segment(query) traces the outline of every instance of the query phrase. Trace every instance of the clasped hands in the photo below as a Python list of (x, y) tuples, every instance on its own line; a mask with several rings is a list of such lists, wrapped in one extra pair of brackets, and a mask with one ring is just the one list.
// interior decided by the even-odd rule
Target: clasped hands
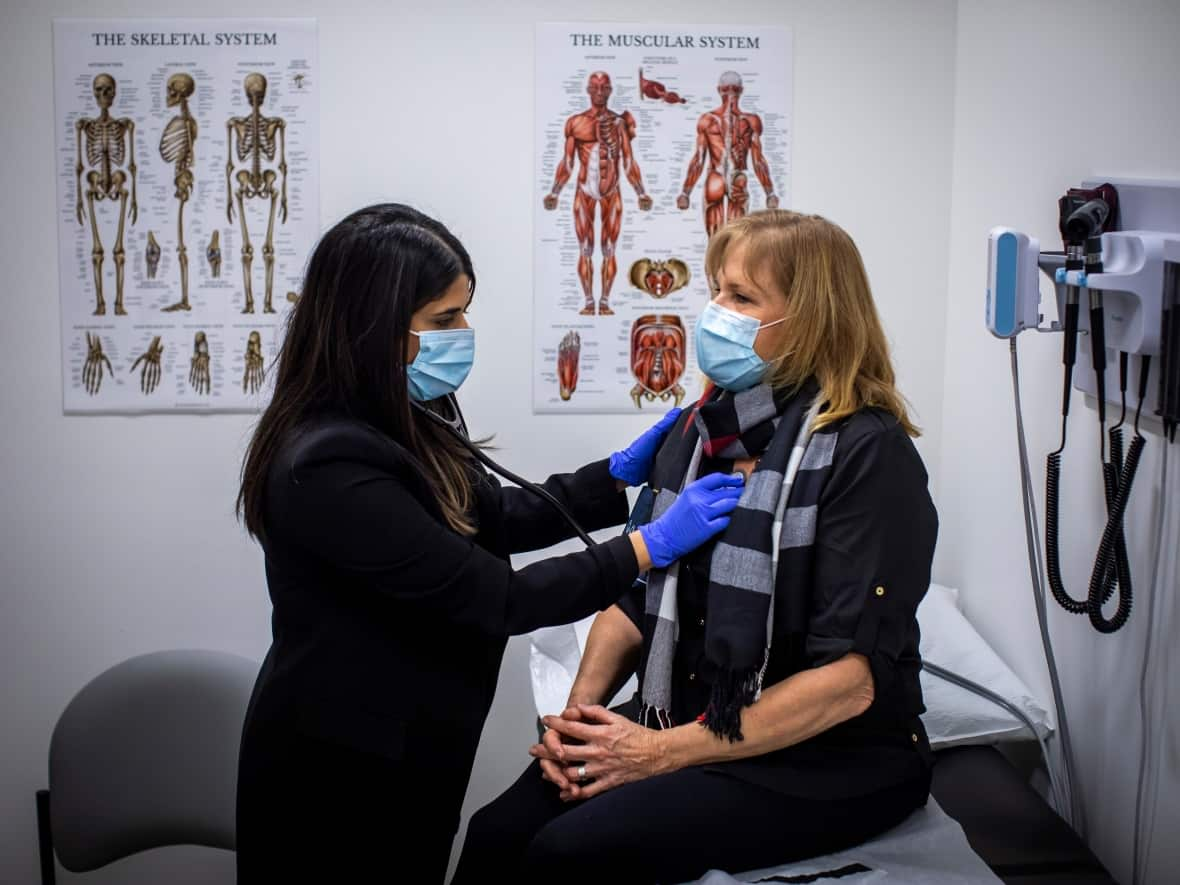
[(573, 704), (560, 714), (543, 717), (542, 722), (546, 729), (540, 742), (530, 747), (529, 754), (540, 761), (542, 776), (558, 788), (562, 801), (577, 801), (587, 799), (621, 785), (664, 773), (666, 768), (661, 732), (647, 728), (600, 705)]

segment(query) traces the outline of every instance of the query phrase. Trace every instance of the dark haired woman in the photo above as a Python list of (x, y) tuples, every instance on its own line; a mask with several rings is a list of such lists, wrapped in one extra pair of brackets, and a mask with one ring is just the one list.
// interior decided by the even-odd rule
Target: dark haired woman
[[(237, 859), (240, 882), (317, 881), (442, 881), (482, 727), (491, 703), (507, 638), (546, 625), (567, 623), (609, 606), (648, 568), (673, 562), (723, 529), (740, 493), (741, 476), (714, 476), (691, 486), (655, 522), (592, 548), (512, 570), (508, 554), (543, 548), (570, 536), (549, 505), (518, 489), (499, 487), (457, 439), (467, 432), (453, 394), (470, 370), (475, 342), (465, 317), (476, 283), (465, 247), (442, 225), (408, 207), (388, 203), (357, 211), (330, 230), (316, 247), (280, 353), (273, 398), (260, 419), (245, 459), (237, 509), (264, 549), (274, 636), (247, 713), (239, 762)], [(642, 483), (675, 411), (611, 458), (547, 480), (545, 487), (589, 530), (621, 524), (628, 515), (623, 487)]]

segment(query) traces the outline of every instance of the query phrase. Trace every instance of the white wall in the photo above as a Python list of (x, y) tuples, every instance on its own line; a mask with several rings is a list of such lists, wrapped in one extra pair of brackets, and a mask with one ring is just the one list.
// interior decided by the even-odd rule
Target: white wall
[[(1067, 188), (1093, 177), (1180, 179), (1180, 120), (1175, 99), (1180, 82), (1180, 6), (1174, 3), (1039, 2), (963, 2), (959, 4), (945, 394), (940, 479), (943, 530), (936, 567), (943, 581), (963, 587), (968, 615), (1009, 663), (1046, 699), (1050, 694), (1031, 602), (1021, 509), (1007, 344), (987, 335), (983, 323), (987, 231), (994, 224), (1007, 224), (1039, 237), (1044, 249), (1060, 248), (1055, 201)], [(1130, 624), (1114, 636), (1096, 635), (1085, 618), (1065, 614), (1050, 601), (1051, 623), (1094, 849), (1119, 881), (1130, 882), (1136, 767), (1139, 758), (1138, 687), (1148, 606), (1162, 442), (1151, 435), (1126, 521), (1137, 595)], [(1094, 413), (1075, 391), (1063, 479), (1064, 580), (1075, 596), (1083, 595), (1104, 521)], [(1060, 429), (1061, 336), (1028, 334), (1019, 337), (1024, 408), (1042, 516), (1046, 453), (1056, 448)], [(1167, 745), (1149, 881), (1172, 882), (1180, 859), (1180, 820), (1177, 706), (1165, 711)], [(1157, 646), (1175, 644), (1175, 617), (1157, 620)], [(1174, 564), (1175, 534), (1164, 541)], [(1166, 602), (1174, 599), (1175, 570)], [(1170, 663), (1172, 683), (1180, 674)], [(1087, 60), (1071, 63), (1074, 52)]]
[[(0, 81), (5, 112), (0, 182), (5, 280), (0, 342), (3, 503), (0, 566), (0, 882), (36, 881), (35, 789), (45, 786), (47, 743), (56, 717), (75, 691), (98, 671), (130, 655), (178, 645), (217, 648), (261, 658), (269, 642), (269, 609), (259, 554), (231, 517), (237, 470), (252, 420), (228, 416), (62, 417), (54, 202), (51, 19), (55, 16), (183, 16), (194, 9), (178, 0), (6, 0), (0, 32)], [(503, 461), (538, 476), (604, 455), (642, 431), (656, 415), (557, 418), (530, 414), (530, 350), (517, 344), (530, 315), (534, 21), (579, 19), (586, 6), (572, 2), (401, 2), (254, 0), (250, 15), (311, 15), (320, 18), (322, 224), (364, 204), (389, 198), (409, 202), (444, 219), (471, 248), (481, 283), (473, 314), (480, 338), (480, 362), (462, 397), (475, 432), (496, 434)], [(592, 7), (597, 19), (782, 24), (795, 28), (794, 208), (822, 212), (847, 228), (861, 246), (896, 353), (902, 382), (927, 433), (920, 444), (933, 476), (940, 451), (955, 29), (954, 4), (930, 0), (891, 3), (739, 0), (721, 6), (705, 0), (601, 0)], [(468, 796), (467, 813), (493, 798), (522, 769), (533, 730), (524, 639), (512, 642)], [(84, 881), (232, 881), (232, 857), (212, 850), (166, 849), (120, 863)], [(212, 16), (246, 11), (239, 2), (208, 0), (199, 13)]]

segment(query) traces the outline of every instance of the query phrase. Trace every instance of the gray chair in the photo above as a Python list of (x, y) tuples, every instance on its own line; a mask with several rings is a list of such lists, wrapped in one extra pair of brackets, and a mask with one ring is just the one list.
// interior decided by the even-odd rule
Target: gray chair
[(55, 726), (49, 750), (49, 789), (36, 793), (43, 884), (55, 883), (54, 856), (73, 873), (94, 870), (121, 858), (158, 846), (192, 844), (235, 850), (235, 802), (238, 754), (245, 712), (260, 664), (236, 655), (204, 650), (170, 650), (137, 656), (107, 669), (82, 688), (66, 707)]

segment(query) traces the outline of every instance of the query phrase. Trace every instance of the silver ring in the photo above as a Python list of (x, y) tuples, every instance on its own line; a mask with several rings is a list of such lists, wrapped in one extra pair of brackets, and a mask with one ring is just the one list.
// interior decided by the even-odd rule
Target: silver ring
[(579, 781), (584, 781), (587, 777), (586, 765), (582, 763), (577, 769), (577, 774)]

